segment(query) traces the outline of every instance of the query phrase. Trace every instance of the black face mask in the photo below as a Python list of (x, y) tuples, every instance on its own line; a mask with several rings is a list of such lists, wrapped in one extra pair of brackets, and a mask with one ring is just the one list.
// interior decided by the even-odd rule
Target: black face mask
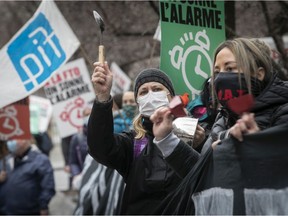
[[(244, 95), (248, 93), (248, 90), (245, 79), (244, 74), (240, 74), (240, 76), (241, 86), (239, 82), (238, 73), (230, 72), (220, 72), (216, 77), (214, 81), (214, 83), (217, 94), (218, 99), (221, 105), (225, 107), (228, 100)], [(251, 91), (254, 97), (256, 97), (261, 93), (264, 88), (264, 86), (262, 82), (256, 78), (252, 77), (251, 78)]]
[(153, 123), (150, 119), (149, 117), (142, 117), (142, 123), (143, 127), (148, 133), (153, 134)]

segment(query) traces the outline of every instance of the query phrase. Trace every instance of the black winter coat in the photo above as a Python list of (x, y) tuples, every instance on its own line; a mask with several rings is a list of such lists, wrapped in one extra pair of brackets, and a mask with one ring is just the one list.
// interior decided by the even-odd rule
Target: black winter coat
[[(106, 103), (100, 103), (95, 100), (88, 124), (88, 142), (89, 152), (94, 159), (106, 166), (117, 170), (123, 176), (126, 186), (122, 202), (122, 206), (120, 214), (129, 214), (133, 215), (140, 214), (153, 214), (161, 201), (166, 197), (168, 193), (174, 190), (179, 184), (182, 179), (176, 173), (166, 162), (157, 146), (153, 142), (153, 136), (147, 136), (148, 143), (137, 158), (134, 154), (134, 136), (135, 132), (132, 131), (119, 134), (113, 134), (112, 100)], [(197, 152), (191, 153), (191, 148), (183, 142), (181, 140), (175, 150), (179, 152), (190, 152), (184, 159), (197, 162), (199, 156)], [(184, 171), (185, 167), (181, 167), (179, 174)], [(174, 160), (173, 156), (171, 159)]]

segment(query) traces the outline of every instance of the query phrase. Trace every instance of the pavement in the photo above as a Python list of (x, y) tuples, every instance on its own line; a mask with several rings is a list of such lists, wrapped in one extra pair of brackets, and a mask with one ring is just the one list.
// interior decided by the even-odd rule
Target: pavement
[(77, 204), (77, 199), (78, 195), (77, 191), (73, 191), (69, 190), (69, 175), (64, 170), (64, 160), (60, 144), (55, 144), (51, 152), (50, 153), (50, 160), (52, 164), (54, 171), (54, 175), (56, 190), (56, 194), (51, 200), (49, 205), (49, 209), (50, 215), (73, 215), (73, 212)]

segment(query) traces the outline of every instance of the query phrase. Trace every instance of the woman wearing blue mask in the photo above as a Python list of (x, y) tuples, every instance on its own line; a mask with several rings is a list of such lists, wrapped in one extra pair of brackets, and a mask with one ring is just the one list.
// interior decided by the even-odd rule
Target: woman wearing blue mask
[[(95, 85), (96, 97), (88, 125), (88, 144), (90, 153), (98, 162), (116, 170), (123, 176), (126, 186), (122, 202), (121, 210), (118, 214), (153, 214), (161, 201), (180, 184), (181, 178), (167, 163), (165, 158), (154, 141), (153, 123), (151, 122), (150, 117), (158, 107), (167, 107), (170, 101), (175, 94), (172, 83), (168, 76), (162, 71), (153, 68), (144, 70), (136, 77), (134, 85), (134, 96), (138, 106), (139, 113), (135, 118), (133, 122), (133, 130), (119, 134), (113, 134), (112, 100), (110, 93), (113, 78), (112, 73), (109, 69), (107, 63), (103, 65), (95, 62), (95, 68), (92, 77), (92, 81)], [(191, 157), (185, 158), (195, 164), (198, 159), (199, 154), (172, 133), (166, 137), (168, 142), (173, 146), (177, 146), (176, 151), (192, 151)]]

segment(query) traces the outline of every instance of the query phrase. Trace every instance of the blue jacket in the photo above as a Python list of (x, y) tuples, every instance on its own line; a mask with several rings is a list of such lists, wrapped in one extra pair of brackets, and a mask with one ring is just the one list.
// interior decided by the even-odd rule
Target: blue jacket
[(48, 157), (42, 153), (37, 150), (31, 148), (27, 154), (19, 161), (15, 163), (14, 168), (10, 173), (4, 185), (5, 196), (0, 199), (5, 198), (6, 208), (6, 213), (11, 215), (22, 214), (28, 215), (35, 214), (39, 214), (40, 210), (48, 209), (48, 205), (51, 199), (55, 194), (55, 187), (53, 171), (51, 164)]
[(119, 114), (119, 112), (115, 112), (113, 117), (114, 125), (114, 133), (122, 133), (124, 131), (129, 131), (131, 128), (133, 121), (133, 119), (128, 118), (122, 110), (121, 110)]

